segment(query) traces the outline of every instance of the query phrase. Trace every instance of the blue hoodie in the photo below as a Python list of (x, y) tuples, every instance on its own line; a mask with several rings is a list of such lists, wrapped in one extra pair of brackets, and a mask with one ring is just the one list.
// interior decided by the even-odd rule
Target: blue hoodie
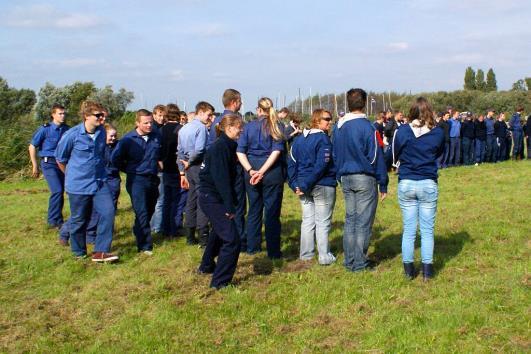
[(443, 129), (437, 126), (429, 131), (426, 127), (418, 128), (412, 128), (411, 124), (407, 124), (401, 126), (396, 132), (393, 141), (393, 160), (396, 165), (398, 161), (398, 170), (399, 180), (405, 179), (414, 180), (418, 180), (431, 179), (437, 182), (438, 175), (437, 160), (444, 150), (445, 138)]
[(387, 193), (388, 178), (387, 171), (381, 147), (377, 144), (376, 130), (370, 121), (366, 118), (365, 114), (360, 114), (348, 113), (339, 121), (333, 135), (333, 158), (336, 168), (336, 176), (339, 181), (343, 175), (358, 174), (364, 174), (375, 177), (379, 185), (381, 193)]
[(288, 161), (288, 184), (295, 192), (296, 186), (304, 193), (309, 194), (315, 185), (330, 186), (335, 187), (336, 185), (334, 166), (332, 158), (332, 145), (328, 136), (321, 129), (313, 129), (309, 130), (304, 130), (303, 134), (295, 138), (290, 150)]

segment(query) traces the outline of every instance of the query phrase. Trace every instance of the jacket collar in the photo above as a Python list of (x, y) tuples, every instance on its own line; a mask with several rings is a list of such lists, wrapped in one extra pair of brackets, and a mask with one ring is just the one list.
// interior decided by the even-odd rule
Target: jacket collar
[(340, 118), (338, 122), (338, 128), (341, 128), (343, 124), (351, 120), (357, 119), (364, 118), (366, 119), (366, 115), (363, 113), (347, 113), (344, 117)]

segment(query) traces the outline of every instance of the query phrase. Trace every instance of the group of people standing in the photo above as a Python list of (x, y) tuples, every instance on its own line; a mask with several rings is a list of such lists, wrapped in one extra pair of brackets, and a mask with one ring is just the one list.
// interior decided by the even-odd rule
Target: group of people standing
[[(93, 262), (112, 262), (119, 258), (110, 251), (120, 185), (120, 170), (126, 174), (126, 187), (135, 215), (133, 229), (138, 251), (149, 256), (153, 253), (153, 231), (173, 237), (184, 232), (188, 244), (199, 244), (204, 250), (198, 274), (212, 274), (211, 287), (218, 289), (230, 284), (241, 252), (252, 254), (262, 251), (262, 226), (264, 226), (267, 255), (272, 259), (282, 258), (280, 218), (285, 180), (300, 200), (302, 213), (300, 258), (307, 261), (314, 258), (317, 243), (318, 262), (325, 266), (337, 260), (330, 250), (328, 238), (335, 203), (337, 182), (341, 183), (346, 209), (343, 243), (346, 269), (354, 272), (373, 269), (375, 265), (367, 254), (378, 202), (386, 199), (388, 179), (387, 159), (397, 168), (399, 180), (398, 193), (404, 228), (402, 247), (404, 270), (407, 277), (414, 278), (417, 273), (413, 264), (413, 252), (417, 226), (420, 220), (422, 270), (424, 279), (433, 277), (433, 233), (438, 195), (437, 180), (438, 163), (446, 148), (445, 128), (437, 124), (431, 105), (423, 97), (415, 100), (408, 115), (408, 123), (403, 123), (400, 111), (392, 117), (395, 124), (369, 121), (364, 112), (367, 95), (363, 89), (350, 89), (347, 94), (348, 112), (333, 125), (332, 114), (324, 109), (314, 110), (308, 129), (301, 129), (299, 120), (286, 109), (276, 112), (271, 99), (265, 97), (258, 100), (255, 120), (245, 123), (239, 113), (242, 101), (238, 90), (226, 89), (222, 99), (225, 110), (218, 116), (210, 102), (198, 102), (194, 113), (188, 116), (173, 104), (155, 106), (153, 112), (143, 109), (136, 111), (136, 127), (118, 141), (116, 129), (105, 121), (108, 113), (102, 105), (89, 101), (83, 102), (80, 109), (81, 123), (69, 129), (64, 123), (64, 108), (57, 105), (52, 108), (52, 121), (42, 126), (35, 134), (29, 148), (34, 177), (38, 175), (37, 150), (41, 160), (41, 168), (51, 190), (47, 224), (60, 229), (60, 243), (69, 244), (75, 257), (87, 257), (87, 242), (94, 242)], [(71, 216), (65, 223), (62, 218), (63, 188), (69, 196)], [(286, 126), (280, 121), (287, 116), (291, 120)]]

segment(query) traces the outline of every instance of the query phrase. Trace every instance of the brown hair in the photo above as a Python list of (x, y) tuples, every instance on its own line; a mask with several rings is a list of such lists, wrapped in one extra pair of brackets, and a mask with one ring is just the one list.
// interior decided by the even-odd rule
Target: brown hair
[(240, 92), (234, 89), (229, 88), (225, 90), (223, 94), (222, 101), (224, 107), (228, 107), (233, 101), (235, 101), (242, 98)]
[(100, 104), (96, 102), (92, 101), (83, 101), (80, 106), (79, 114), (81, 119), (85, 121), (85, 117), (92, 115), (94, 111), (103, 111), (104, 107)]
[(143, 116), (152, 116), (152, 113), (149, 111), (145, 109), (141, 109), (136, 112), (136, 122), (140, 122), (140, 118)]
[(51, 108), (51, 112), (52, 116), (57, 110), (65, 110), (65, 107), (61, 105), (56, 103), (57, 104), (53, 104)]
[(198, 114), (201, 110), (201, 112), (205, 112), (209, 110), (210, 110), (213, 114), (215, 110), (213, 106), (209, 103), (204, 101), (200, 101), (196, 106), (195, 109), (195, 113)]
[(175, 122), (180, 120), (180, 108), (175, 104), (174, 104), (171, 103), (166, 106), (167, 111), (166, 115), (166, 119), (169, 121)]
[(278, 117), (276, 112), (273, 106), (273, 103), (271, 99), (267, 97), (264, 97), (259, 99), (258, 103), (258, 107), (262, 109), (267, 115), (266, 125), (266, 129), (273, 139), (278, 141), (283, 139), (283, 135), (278, 125)]
[(290, 120), (288, 121), (293, 121), (295, 123), (299, 123), (299, 125), (302, 121), (302, 119), (298, 113), (294, 112), (289, 112), (287, 118)]
[(420, 126), (427, 126), (430, 130), (436, 125), (434, 120), (432, 107), (426, 98), (422, 97), (418, 97), (413, 103), (410, 109), (409, 116), (409, 121), (417, 120), (420, 122)]
[(279, 113), (283, 113), (288, 114), (290, 113), (289, 109), (287, 107), (283, 107), (283, 108), (279, 110)]
[(111, 123), (106, 123), (105, 122), (104, 127), (106, 131), (107, 132), (111, 130), (113, 130), (117, 131), (116, 127)]
[(161, 104), (157, 104), (153, 109), (153, 113), (160, 112), (166, 115), (168, 112), (167, 106)]
[(360, 88), (355, 88), (357, 89), (350, 89), (347, 93), (347, 101), (349, 112), (357, 111), (358, 110), (362, 110), (365, 106), (366, 104), (367, 94), (364, 90)]
[(522, 112), (524, 111), (524, 107), (521, 105), (520, 105), (516, 107), (516, 112)]
[(242, 125), (243, 121), (241, 117), (237, 114), (233, 113), (229, 113), (229, 114), (224, 115), (219, 124), (215, 126), (216, 130), (216, 136), (220, 136), (227, 128), (233, 126)]
[(323, 117), (324, 113), (325, 114), (331, 115), (329, 116), (332, 117), (331, 113), (328, 111), (324, 109), (315, 109), (312, 114), (311, 119), (311, 123), (310, 128), (318, 128), (320, 122)]

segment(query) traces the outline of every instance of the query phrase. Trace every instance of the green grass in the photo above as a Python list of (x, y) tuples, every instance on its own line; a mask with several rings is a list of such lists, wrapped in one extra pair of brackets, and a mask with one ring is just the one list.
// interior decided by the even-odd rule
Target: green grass
[(389, 198), (379, 205), (369, 253), (381, 263), (373, 273), (349, 273), (343, 268), (342, 233), (344, 207), (341, 192), (338, 196), (331, 239), (332, 249), (339, 257), (337, 264), (327, 267), (297, 261), (300, 207), (294, 195), (286, 190), (282, 215), (284, 261), (273, 264), (262, 254), (240, 257), (234, 286), (216, 292), (207, 288), (210, 278), (194, 274), (201, 256), (199, 249), (185, 245), (184, 239), (170, 240), (157, 239), (152, 257), (137, 254), (131, 230), (133, 216), (127, 194), (121, 196), (113, 248), (121, 257), (119, 264), (99, 265), (73, 259), (68, 249), (62, 248), (56, 243), (56, 234), (44, 226), (48, 194), (44, 181), (26, 181), (0, 184), (0, 352), (227, 352), (244, 351), (267, 352), (413, 352), (530, 352), (530, 280), (529, 270), (531, 194), (530, 190), (531, 162), (507, 162), (502, 164), (455, 168), (441, 171), (439, 206), (436, 225), (435, 265), (438, 272), (435, 280), (426, 284), (419, 279), (409, 282), (402, 277), (401, 250), (401, 219), (396, 197), (396, 176), (391, 176)]

